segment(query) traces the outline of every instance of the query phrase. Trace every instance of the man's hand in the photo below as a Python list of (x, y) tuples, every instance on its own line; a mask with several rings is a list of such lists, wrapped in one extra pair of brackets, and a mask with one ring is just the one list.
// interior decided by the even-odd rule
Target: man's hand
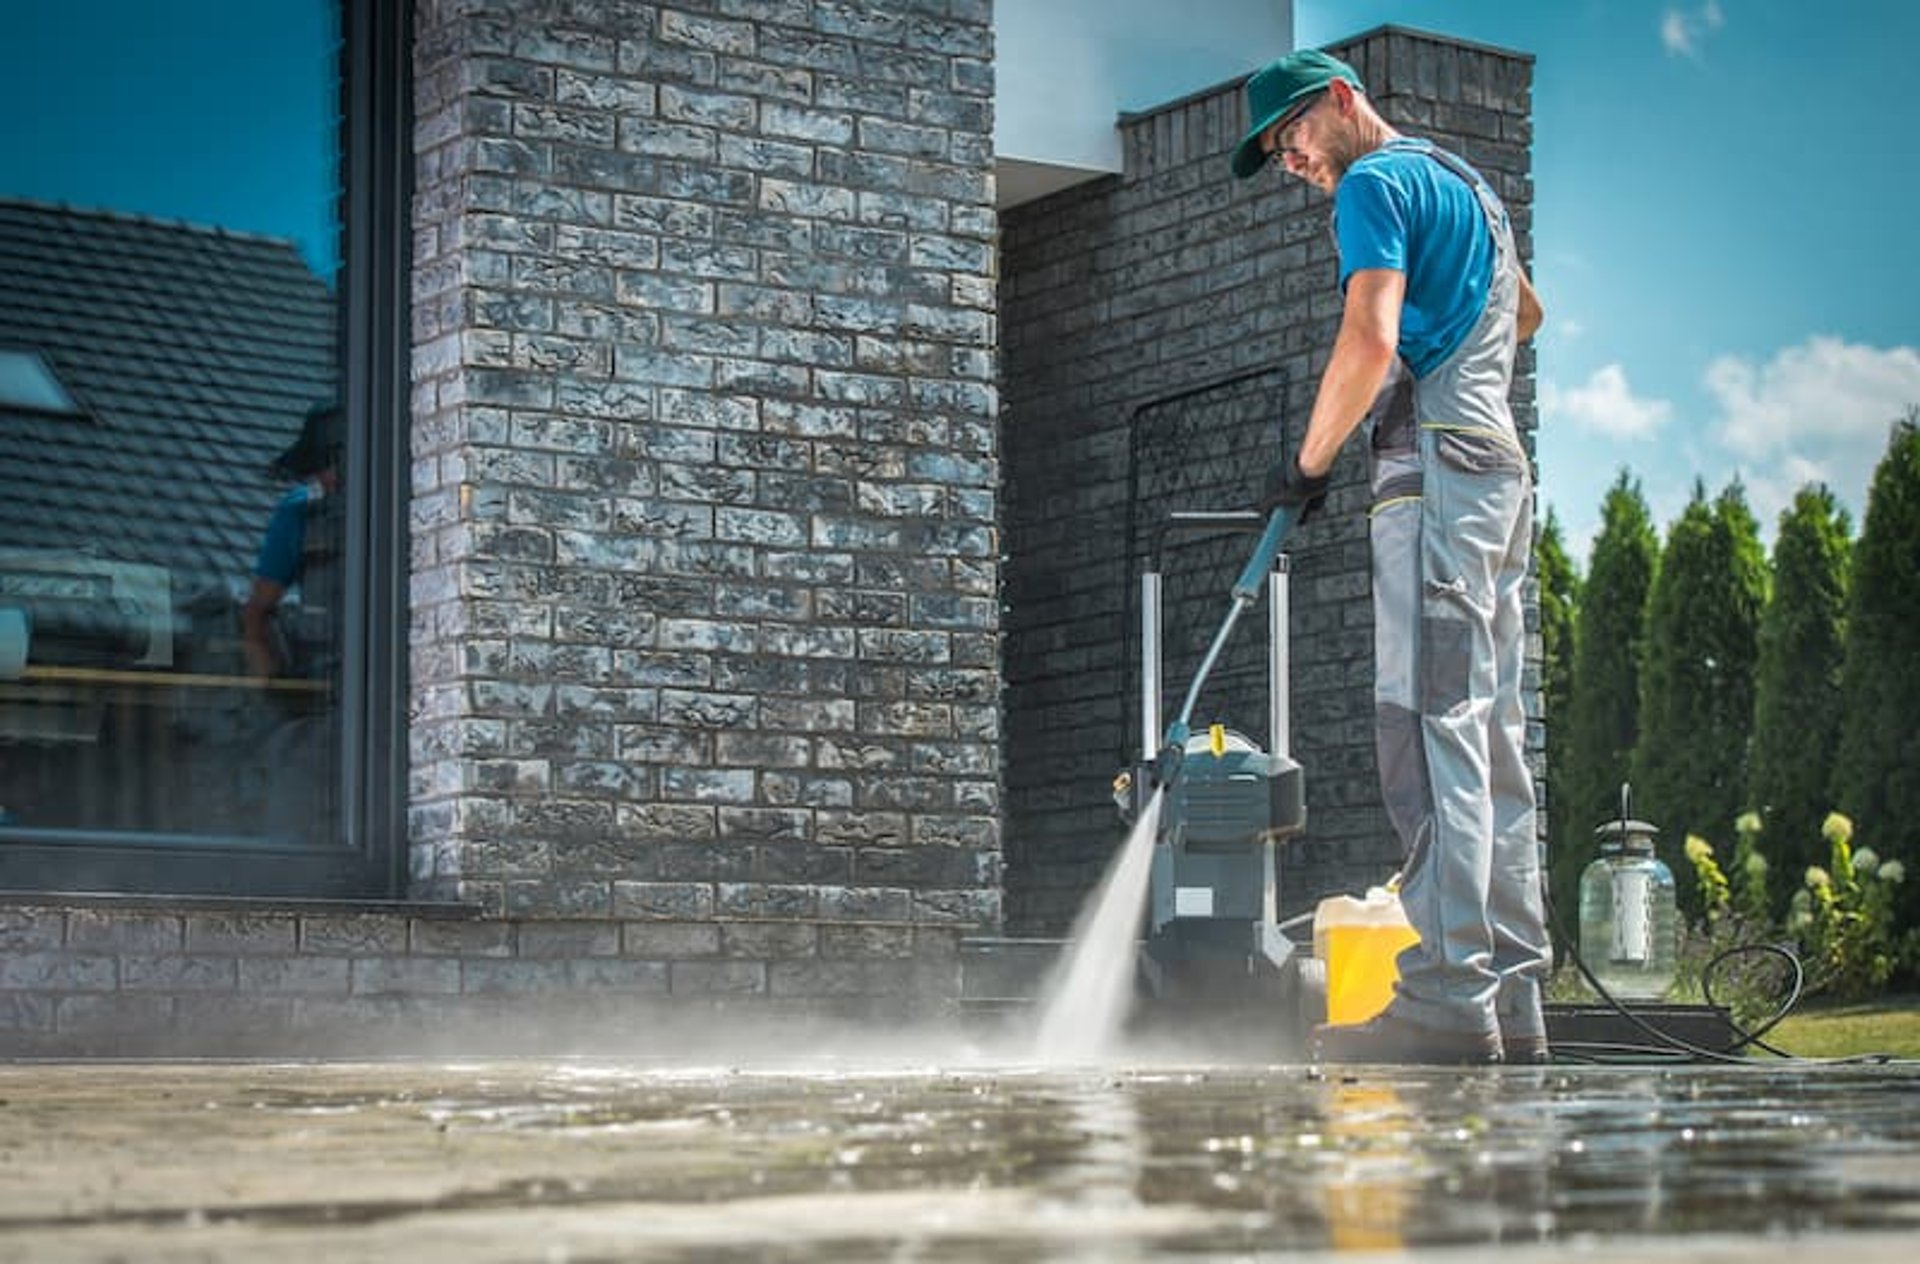
[(1308, 476), (1301, 472), (1296, 458), (1287, 458), (1273, 466), (1269, 472), (1260, 505), (1261, 514), (1270, 517), (1275, 510), (1283, 507), (1299, 509), (1298, 523), (1304, 524), (1323, 505), (1329, 482), (1329, 475)]

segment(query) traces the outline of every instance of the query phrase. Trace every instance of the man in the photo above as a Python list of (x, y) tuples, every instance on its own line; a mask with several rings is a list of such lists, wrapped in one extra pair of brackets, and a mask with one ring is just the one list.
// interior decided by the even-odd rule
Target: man
[(327, 497), (338, 492), (339, 480), (333, 452), (339, 417), (337, 406), (329, 402), (316, 405), (308, 412), (298, 438), (268, 466), (269, 475), (298, 484), (282, 497), (271, 517), (256, 560), (249, 597), (241, 613), (242, 643), (250, 673), (262, 679), (282, 674), (291, 666), (285, 642), (275, 625), (275, 616), (289, 589), (302, 581), (313, 542), (309, 539), (309, 519)]
[(1544, 926), (1532, 781), (1524, 760), (1522, 587), (1528, 570), (1532, 527), (1532, 480), (1508, 402), (1517, 342), (1532, 337), (1543, 316), (1518, 260), (1505, 210), (1483, 179), (1462, 161), (1422, 140), (1403, 137), (1376, 112), (1351, 66), (1311, 49), (1283, 56), (1247, 80), (1250, 127), (1232, 154), (1232, 170), (1245, 179), (1270, 161), (1332, 197), (1345, 307), (1300, 449), (1269, 476), (1268, 506), (1319, 507), (1336, 453), (1363, 419), (1370, 421), (1378, 756), (1387, 812), (1407, 852), (1400, 897), (1420, 941), (1401, 955), (1395, 998), (1375, 1020), (1314, 1033), (1320, 1057), (1340, 1062), (1465, 1063), (1545, 1060), (1548, 1052), (1539, 990), (1551, 953)]
[[(241, 614), (243, 647), (249, 672), (264, 681), (281, 678), (267, 696), (274, 704), (257, 712), (263, 726), (243, 767), (259, 770), (257, 812), (252, 826), (271, 837), (312, 842), (329, 837), (335, 823), (334, 804), (336, 732), (325, 694), (298, 688), (301, 682), (320, 685), (332, 675), (332, 623), (322, 612), (337, 574), (338, 496), (341, 486), (337, 457), (341, 419), (339, 405), (328, 400), (310, 408), (297, 439), (268, 466), (269, 476), (296, 484), (282, 496), (271, 516), (255, 561), (250, 592)], [(298, 618), (288, 619), (280, 608), (295, 585), (303, 589)], [(240, 780), (253, 786), (251, 774)]]

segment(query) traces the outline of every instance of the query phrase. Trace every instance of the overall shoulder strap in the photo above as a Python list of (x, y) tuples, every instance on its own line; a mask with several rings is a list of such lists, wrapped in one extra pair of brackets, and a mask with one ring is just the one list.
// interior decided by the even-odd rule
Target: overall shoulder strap
[(1510, 226), (1505, 206), (1486, 182), (1464, 160), (1431, 142), (1402, 138), (1403, 142), (1389, 142), (1401, 146), (1408, 151), (1422, 153), (1456, 175), (1473, 191), (1485, 214), (1497, 240), (1501, 239)]

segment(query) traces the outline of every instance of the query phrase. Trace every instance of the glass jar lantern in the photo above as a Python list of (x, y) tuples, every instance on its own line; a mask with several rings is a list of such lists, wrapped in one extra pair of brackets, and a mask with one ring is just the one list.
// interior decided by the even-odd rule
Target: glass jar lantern
[(1672, 984), (1676, 966), (1678, 920), (1674, 878), (1670, 868), (1655, 855), (1656, 825), (1628, 817), (1624, 788), (1622, 815), (1596, 828), (1600, 855), (1585, 868), (1579, 886), (1580, 925), (1579, 945), (1582, 961), (1607, 991), (1622, 1000), (1660, 998)]

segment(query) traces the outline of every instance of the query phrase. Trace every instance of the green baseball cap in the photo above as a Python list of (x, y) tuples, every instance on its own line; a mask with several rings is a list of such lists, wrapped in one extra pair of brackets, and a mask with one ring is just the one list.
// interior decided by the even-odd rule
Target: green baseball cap
[(1343, 61), (1315, 48), (1288, 53), (1252, 74), (1245, 83), (1250, 127), (1233, 151), (1231, 165), (1234, 176), (1244, 179), (1256, 173), (1267, 159), (1258, 146), (1260, 136), (1299, 107), (1306, 106), (1317, 93), (1335, 80), (1342, 80), (1358, 90), (1365, 90), (1356, 72)]

